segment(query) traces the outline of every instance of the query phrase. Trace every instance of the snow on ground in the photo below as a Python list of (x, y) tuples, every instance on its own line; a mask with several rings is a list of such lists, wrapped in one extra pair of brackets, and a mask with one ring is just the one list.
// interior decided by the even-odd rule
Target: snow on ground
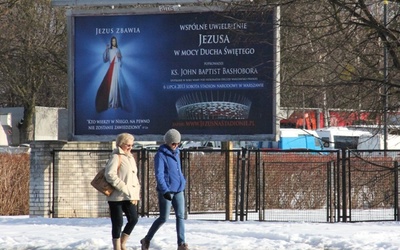
[[(342, 223), (269, 222), (247, 221), (234, 222), (224, 221), (211, 221), (188, 219), (186, 223), (186, 238), (191, 250), (244, 250), (249, 249), (270, 250), (304, 250), (308, 249), (335, 250), (349, 249), (354, 250), (400, 250), (400, 222), (378, 222)], [(27, 216), (0, 216), (0, 250), (57, 249), (112, 249), (109, 218), (31, 218)], [(160, 230), (155, 236), (151, 243), (150, 249), (169, 250), (176, 249), (175, 219), (171, 218)], [(140, 218), (139, 222), (132, 233), (127, 245), (130, 250), (140, 249), (140, 240), (146, 233), (155, 218)]]

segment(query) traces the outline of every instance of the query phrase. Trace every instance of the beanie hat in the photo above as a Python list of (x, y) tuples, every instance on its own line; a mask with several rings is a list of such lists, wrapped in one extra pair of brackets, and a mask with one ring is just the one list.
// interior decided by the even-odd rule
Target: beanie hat
[(169, 144), (176, 143), (180, 143), (181, 139), (181, 137), (180, 132), (175, 129), (170, 129), (165, 133), (164, 138), (165, 143), (169, 145)]

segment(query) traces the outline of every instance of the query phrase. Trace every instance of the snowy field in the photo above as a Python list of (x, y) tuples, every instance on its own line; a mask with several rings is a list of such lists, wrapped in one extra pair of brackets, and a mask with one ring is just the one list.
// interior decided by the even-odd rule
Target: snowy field
[[(187, 241), (191, 250), (244, 250), (249, 249), (270, 250), (304, 250), (308, 249), (335, 250), (343, 249), (354, 250), (400, 250), (400, 222), (373, 222), (351, 223), (315, 223), (293, 222), (269, 222), (247, 221), (241, 222), (209, 221), (190, 219), (186, 221)], [(0, 216), (0, 250), (57, 249), (87, 249), (91, 250), (112, 249), (111, 242), (110, 223), (109, 218), (56, 219), (44, 218), (30, 218), (26, 216)], [(176, 250), (176, 243), (175, 224), (172, 217), (160, 230), (152, 241), (150, 249), (167, 250)], [(128, 242), (128, 249), (135, 250), (140, 249), (139, 241), (146, 233), (155, 218), (140, 218), (139, 222), (133, 232)]]

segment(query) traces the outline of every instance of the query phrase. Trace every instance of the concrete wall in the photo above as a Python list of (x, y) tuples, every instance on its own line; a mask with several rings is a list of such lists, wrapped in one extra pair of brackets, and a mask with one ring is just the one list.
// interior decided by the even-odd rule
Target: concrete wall
[(62, 108), (58, 108), (42, 107), (37, 106), (35, 108), (34, 131), (35, 129), (34, 136), (34, 140), (67, 140), (68, 130), (68, 113), (67, 109)]
[[(64, 108), (49, 107), (45, 107), (35, 106), (35, 114), (33, 122), (34, 124), (34, 140), (68, 140), (68, 110)], [(11, 114), (11, 122), (9, 125), (12, 132), (9, 141), (10, 146), (16, 146), (20, 145), (20, 135), (18, 127), (18, 123), (23, 119), (24, 113), (24, 107), (9, 107), (7, 108), (0, 108), (0, 114)]]
[(23, 117), (24, 108), (20, 107), (8, 107), (6, 108), (0, 108), (0, 114), (11, 114), (11, 121), (10, 128), (12, 132), (9, 142), (10, 145), (13, 146), (17, 146), (20, 144), (19, 141), (19, 130), (17, 126), (18, 123)]

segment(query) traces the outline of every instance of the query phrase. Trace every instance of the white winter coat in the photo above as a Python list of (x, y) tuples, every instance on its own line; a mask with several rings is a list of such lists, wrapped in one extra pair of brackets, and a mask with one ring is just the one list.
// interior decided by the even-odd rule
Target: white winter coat
[[(119, 201), (128, 200), (135, 201), (140, 200), (140, 189), (141, 187), (139, 182), (136, 162), (134, 158), (131, 154), (126, 154), (120, 147), (114, 149), (110, 158), (106, 165), (105, 170), (105, 175), (106, 179), (115, 189), (111, 195), (106, 199), (109, 201)], [(120, 158), (120, 166), (118, 170), (119, 156)]]

